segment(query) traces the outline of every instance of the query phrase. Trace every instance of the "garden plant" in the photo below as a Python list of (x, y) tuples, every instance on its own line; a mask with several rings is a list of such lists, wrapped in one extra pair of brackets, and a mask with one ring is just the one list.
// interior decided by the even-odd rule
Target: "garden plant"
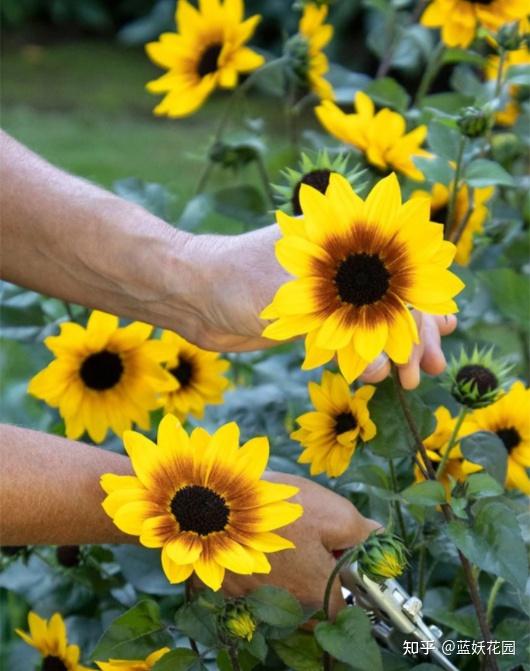
[[(4, 647), (2, 668), (11, 671), (118, 671), (279, 670), (435, 671), (437, 660), (411, 652), (402, 641), (389, 645), (373, 634), (371, 613), (355, 602), (334, 614), (328, 600), (340, 570), (332, 572), (320, 606), (312, 609), (272, 581), (237, 597), (222, 591), (228, 574), (269, 574), (271, 554), (294, 551), (284, 532), (305, 513), (294, 486), (267, 481), (267, 469), (308, 477), (352, 501), (364, 515), (382, 524), (364, 543), (337, 556), (338, 568), (353, 565), (377, 584), (396, 578), (406, 591), (422, 599), (424, 620), (441, 628), (445, 654), (454, 666), (465, 671), (529, 671), (528, 568), (530, 465), (529, 227), (530, 223), (530, 31), (527, 0), (366, 0), (355, 10), (365, 29), (349, 33), (343, 27), (352, 5), (348, 0), (299, 0), (281, 3), (237, 0), (179, 0), (171, 5), (171, 26), (145, 42), (146, 57), (160, 68), (160, 76), (146, 83), (155, 114), (175, 128), (217, 100), (219, 116), (204, 138), (206, 147), (194, 187), (172, 224), (192, 233), (250, 231), (277, 221), (276, 257), (288, 278), (262, 312), (263, 332), (276, 346), (255, 352), (218, 354), (199, 348), (176, 333), (57, 300), (3, 283), (4, 419), (129, 455), (135, 475), (105, 474), (101, 481), (103, 509), (119, 529), (132, 537), (129, 545), (2, 547), (0, 580)], [(399, 374), (419, 341), (422, 313), (459, 321), (454, 332), (443, 340), (448, 366), (440, 375), (423, 374), (414, 391), (404, 387)], [(172, 197), (165, 187), (124, 174), (115, 191), (163, 217)], [(277, 122), (286, 131), (273, 143), (254, 99), (272, 101)], [(262, 18), (279, 21), (282, 44), (254, 44)], [(379, 382), (363, 384), (362, 371), (384, 354)], [(363, 54), (352, 70), (349, 54)], [(220, 174), (235, 183), (218, 187)]]

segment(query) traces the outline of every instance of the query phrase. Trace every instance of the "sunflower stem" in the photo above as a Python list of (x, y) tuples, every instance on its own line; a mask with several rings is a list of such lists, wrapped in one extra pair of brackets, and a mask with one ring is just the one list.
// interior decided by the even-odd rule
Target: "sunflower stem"
[(227, 650), (230, 660), (233, 671), (241, 671), (241, 667), (239, 662), (237, 650), (233, 645), (228, 645)]
[(502, 88), (503, 81), (504, 69), (506, 58), (506, 49), (501, 49), (499, 56), (499, 62), (497, 71), (495, 87), (494, 92), (494, 97), (496, 98), (500, 95)]
[(71, 322), (76, 322), (76, 320), (71, 307), (70, 303), (66, 301), (62, 301), (62, 303), (69, 318)]
[[(353, 562), (358, 553), (357, 548), (352, 548), (344, 553), (338, 560), (328, 579), (325, 590), (323, 601), (323, 608), (326, 619), (330, 621), (330, 604), (332, 589), (335, 581), (342, 567), (349, 562)], [(331, 656), (326, 652), (324, 652), (323, 659), (323, 665), (324, 671), (332, 671), (333, 663)]]
[[(192, 592), (192, 587), (191, 580), (189, 577), (185, 582), (184, 591), (184, 595), (186, 604), (189, 604), (191, 602)], [(192, 638), (188, 636), (188, 640), (191, 648), (196, 654), (199, 654), (199, 650), (196, 641)]]
[[(417, 426), (400, 383), (396, 365), (392, 363), (392, 373), (397, 397), (405, 419), (414, 439), (417, 451), (419, 451), (424, 462), (429, 480), (436, 480), (436, 473), (424, 446)], [(472, 565), (459, 549), (457, 549), (459, 558), (467, 585), (471, 600), (475, 610), (478, 622), (485, 643), (492, 640), (491, 633), (481, 599), (476, 578), (474, 574)], [(449, 504), (445, 503), (440, 506), (446, 523), (453, 522), (454, 514)], [(494, 656), (488, 652), (485, 658), (486, 668), (492, 671), (500, 671)]]
[(432, 83), (440, 68), (442, 63), (443, 54), (445, 50), (445, 46), (443, 42), (440, 41), (432, 52), (428, 61), (418, 88), (414, 102), (415, 106), (420, 106), (423, 101), (423, 99), (428, 92)]
[(498, 593), (505, 581), (503, 577), (497, 577), (492, 587), (488, 598), (486, 610), (486, 618), (489, 626), (491, 626), (494, 607), (495, 603)]
[(210, 153), (215, 144), (221, 140), (223, 136), (236, 104), (240, 99), (255, 82), (258, 76), (264, 72), (286, 61), (286, 57), (283, 56), (272, 60), (250, 74), (244, 82), (234, 90), (226, 106), (223, 114), (218, 124), (207, 153), (207, 161), (200, 175), (194, 194), (197, 195), (203, 191), (211, 174), (213, 164), (210, 158)]
[[(408, 545), (408, 539), (400, 502), (396, 499), (394, 502), (394, 509), (399, 528), (400, 535), (405, 545)], [(394, 464), (392, 459), (389, 459), (389, 467), (392, 485), (393, 490), (395, 494), (398, 494), (398, 484)], [(413, 589), (412, 580), (412, 576), (410, 570), (407, 570), (406, 576), (407, 582), (407, 588), (410, 593)]]
[(448, 236), (448, 240), (454, 244), (457, 245), (459, 241), (465, 230), (474, 209), (474, 191), (473, 187), (468, 187), (469, 193), (468, 203), (468, 207), (464, 217), (463, 216), (462, 221), (455, 226), (449, 231)]
[(462, 167), (464, 152), (466, 145), (467, 137), (461, 134), (456, 163), (454, 179), (452, 184), (447, 217), (444, 228), (444, 238), (445, 238), (454, 225), (454, 220), (457, 197)]
[(436, 478), (440, 479), (443, 474), (444, 469), (452, 451), (457, 442), (457, 435), (468, 412), (468, 408), (465, 406), (461, 406), (460, 412), (450, 437), (447, 448), (442, 457), (441, 461), (440, 461), (436, 470)]

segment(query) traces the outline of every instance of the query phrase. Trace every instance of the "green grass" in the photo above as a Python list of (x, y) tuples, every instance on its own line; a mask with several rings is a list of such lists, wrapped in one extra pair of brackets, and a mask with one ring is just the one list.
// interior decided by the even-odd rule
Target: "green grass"
[[(180, 120), (158, 119), (151, 114), (158, 98), (145, 92), (145, 83), (162, 73), (150, 63), (141, 50), (128, 49), (113, 43), (85, 42), (39, 46), (25, 44), (21, 46), (9, 41), (4, 47), (2, 74), (2, 125), (5, 130), (56, 165), (109, 188), (116, 179), (132, 176), (151, 182), (161, 183), (178, 196), (181, 204), (191, 196), (218, 118), (227, 102), (227, 94), (217, 94), (194, 116)], [(278, 113), (278, 101), (251, 98), (245, 106), (246, 114), (265, 117), (268, 139), (276, 143), (285, 139), (283, 120)], [(234, 185), (234, 175), (217, 171), (212, 183)], [(249, 170), (249, 176), (240, 177), (240, 181), (255, 181), (254, 170)], [(274, 177), (277, 166), (272, 165)]]

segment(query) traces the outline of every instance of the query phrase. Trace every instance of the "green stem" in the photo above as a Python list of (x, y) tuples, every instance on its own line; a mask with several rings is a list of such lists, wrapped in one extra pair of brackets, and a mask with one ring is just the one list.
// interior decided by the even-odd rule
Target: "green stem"
[(419, 549), (418, 568), (418, 585), (417, 590), (419, 598), (423, 600), (425, 593), (425, 587), (426, 583), (425, 578), (426, 551), (426, 548), (423, 542)]
[(460, 239), (466, 228), (470, 218), (474, 210), (474, 187), (468, 187), (468, 205), (467, 210), (464, 216), (461, 221), (448, 232), (448, 240), (456, 246), (460, 240)]
[(266, 195), (271, 206), (274, 208), (275, 203), (274, 199), (274, 195), (271, 186), (270, 181), (265, 164), (263, 158), (260, 153), (256, 153), (256, 162), (258, 170)]
[(241, 671), (241, 665), (240, 667), (237, 651), (233, 645), (229, 645), (227, 648), (228, 655), (229, 655), (233, 671)]
[(76, 322), (76, 320), (71, 307), (70, 303), (66, 301), (62, 301), (63, 305), (68, 316), (71, 322)]
[[(184, 591), (185, 601), (188, 605), (191, 601), (192, 593), (192, 587), (191, 580), (189, 577), (185, 582), (185, 589)], [(192, 638), (188, 636), (188, 640), (190, 644), (191, 649), (197, 654), (199, 654), (199, 650), (196, 641)]]
[[(401, 506), (399, 500), (394, 500), (394, 508), (399, 528), (399, 532), (405, 545), (408, 545), (408, 540), (403, 516)], [(395, 470), (393, 460), (389, 459), (390, 474), (394, 493), (398, 494), (398, 484)], [(412, 576), (409, 569), (406, 574), (407, 580), (407, 588), (410, 593), (413, 589), (412, 580)]]
[(467, 140), (466, 136), (461, 135), (457, 158), (456, 161), (455, 174), (451, 189), (450, 199), (448, 208), (447, 217), (444, 228), (444, 238), (447, 234), (452, 229), (454, 222), (454, 218), (459, 185), (462, 167), (464, 152)]
[(449, 458), (452, 450), (455, 446), (457, 442), (457, 435), (468, 412), (468, 408), (466, 406), (462, 406), (448, 443), (447, 448), (442, 457), (441, 461), (440, 461), (436, 470), (436, 478), (439, 479), (443, 474), (444, 469)]
[(494, 93), (494, 97), (496, 98), (500, 95), (502, 87), (503, 79), (504, 69), (506, 58), (506, 50), (502, 49), (499, 56), (499, 63), (497, 72), (495, 88)]
[(444, 42), (439, 42), (438, 44), (432, 52), (425, 69), (416, 94), (415, 101), (415, 106), (420, 106), (425, 96), (428, 92), (433, 81), (440, 68), (445, 47)]
[(497, 577), (491, 589), (487, 603), (486, 612), (486, 618), (489, 626), (491, 626), (493, 613), (494, 608), (496, 599), (499, 591), (505, 581), (502, 577)]
[(195, 190), (195, 195), (201, 193), (204, 189), (211, 173), (213, 165), (209, 157), (210, 152), (212, 147), (221, 140), (236, 104), (240, 99), (256, 81), (257, 77), (265, 71), (277, 66), (281, 63), (286, 61), (286, 56), (271, 60), (262, 67), (250, 74), (244, 82), (234, 90), (225, 109), (224, 113), (220, 119), (208, 150), (208, 159), (199, 178), (197, 186)]
[[(403, 414), (415, 442), (416, 448), (420, 453), (425, 464), (429, 480), (436, 480), (436, 473), (424, 446), (417, 426), (400, 383), (396, 365), (392, 363), (392, 372), (398, 400)], [(481, 599), (477, 581), (473, 571), (472, 565), (459, 549), (458, 555), (463, 571), (472, 603), (474, 607), (479, 625), (484, 641), (492, 641), (491, 633)], [(446, 524), (454, 520), (454, 514), (449, 504), (440, 505)], [(487, 653), (485, 659), (487, 668), (493, 671), (500, 671), (497, 663), (493, 654)]]

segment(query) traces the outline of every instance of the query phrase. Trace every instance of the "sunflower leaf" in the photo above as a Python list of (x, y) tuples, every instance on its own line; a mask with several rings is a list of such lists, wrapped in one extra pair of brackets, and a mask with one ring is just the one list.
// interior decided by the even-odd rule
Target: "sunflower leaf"
[(415, 505), (433, 506), (445, 503), (446, 500), (445, 491), (441, 483), (434, 481), (425, 481), (413, 484), (406, 488), (401, 493), (408, 503)]
[(315, 637), (321, 647), (335, 658), (348, 664), (350, 668), (360, 671), (382, 671), (383, 667), (380, 651), (371, 633), (371, 624), (367, 616), (360, 608), (352, 606), (341, 611), (334, 622), (323, 622), (318, 624), (315, 629)]
[(172, 639), (166, 630), (166, 625), (161, 621), (159, 605), (151, 600), (143, 600), (114, 620), (100, 638), (91, 656), (92, 660), (105, 660), (111, 658), (136, 659), (144, 657), (154, 650), (172, 643)]
[(292, 634), (286, 638), (279, 640), (271, 641), (271, 645), (276, 653), (287, 666), (294, 671), (321, 671), (322, 667), (322, 651), (313, 636), (307, 633), (299, 631)]
[(507, 451), (502, 441), (495, 433), (488, 431), (479, 431), (465, 438), (461, 442), (461, 449), (464, 456), (468, 461), (483, 466), (486, 471), (501, 484), (505, 482), (507, 466)]
[(469, 164), (465, 172), (465, 178), (470, 186), (479, 188), (494, 185), (514, 186), (514, 179), (509, 173), (496, 162), (485, 159), (476, 159)]
[(154, 664), (151, 671), (198, 671), (205, 668), (201, 661), (199, 656), (192, 650), (187, 648), (177, 648), (170, 651)]
[(304, 612), (298, 600), (287, 591), (276, 587), (263, 585), (248, 595), (247, 600), (247, 604), (250, 609), (257, 620), (276, 627), (291, 627), (296, 626), (304, 621)]
[(473, 510), (475, 517), (472, 527), (459, 519), (448, 523), (448, 535), (463, 554), (473, 563), (483, 570), (503, 578), (520, 590), (524, 590), (528, 574), (528, 568), (526, 551), (519, 525), (513, 511), (506, 505), (497, 501), (490, 501), (486, 500), (476, 503)]

